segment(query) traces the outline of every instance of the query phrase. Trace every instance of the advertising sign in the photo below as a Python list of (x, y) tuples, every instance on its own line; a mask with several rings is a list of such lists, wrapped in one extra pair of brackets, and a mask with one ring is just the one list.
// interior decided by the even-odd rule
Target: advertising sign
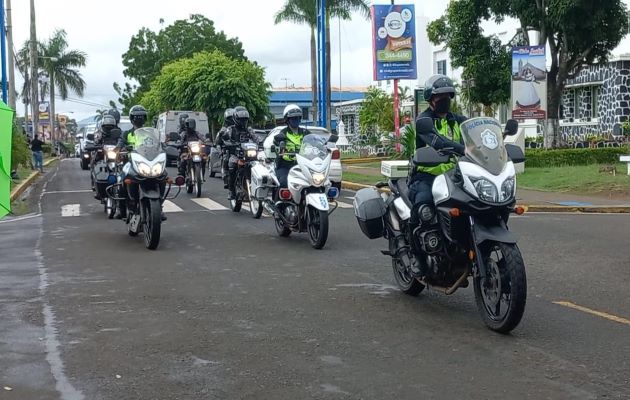
[(513, 47), (512, 52), (512, 118), (523, 119), (546, 119), (547, 115), (547, 79), (545, 46)]
[(417, 79), (416, 50), (415, 23), (415, 10), (413, 4), (403, 5), (371, 5), (371, 11), (373, 35), (373, 66), (374, 80), (403, 79)]

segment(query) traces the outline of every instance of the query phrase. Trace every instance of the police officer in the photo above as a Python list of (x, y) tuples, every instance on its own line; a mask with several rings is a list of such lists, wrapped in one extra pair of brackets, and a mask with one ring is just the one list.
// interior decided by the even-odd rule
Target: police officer
[[(300, 149), (303, 137), (309, 133), (307, 130), (300, 127), (302, 116), (302, 109), (298, 106), (294, 104), (290, 104), (285, 107), (283, 114), (287, 126), (280, 131), (274, 138), (274, 145), (278, 148), (283, 141), (285, 145), (284, 152), (297, 153)], [(279, 155), (276, 161), (276, 175), (279, 181), (281, 187), (286, 188), (289, 170), (296, 164), (296, 159), (294, 155)]]
[[(220, 130), (217, 134), (216, 145), (219, 148), (224, 147), (226, 144), (223, 138), (228, 136), (231, 130), (234, 125), (234, 108), (227, 108), (224, 113), (224, 120), (223, 125)], [(222, 171), (228, 171), (229, 156), (222, 156)], [(224, 189), (228, 189), (228, 179), (227, 175), (223, 174), (224, 185)]]
[(235, 198), (236, 192), (235, 184), (238, 159), (235, 151), (237, 146), (245, 142), (252, 141), (257, 142), (257, 139), (252, 130), (248, 125), (249, 121), (249, 113), (245, 107), (238, 106), (234, 108), (232, 120), (233, 119), (234, 125), (227, 128), (222, 137), (222, 141), (224, 144), (230, 144), (228, 150), (229, 154), (228, 171), (228, 183), (229, 195), (228, 199), (231, 200)]
[(135, 130), (141, 128), (145, 125), (148, 115), (146, 109), (141, 105), (134, 105), (130, 110), (129, 115), (130, 121), (132, 125), (132, 129), (126, 131), (121, 139), (120, 143), (120, 147), (125, 146), (129, 146), (133, 148), (135, 144)]
[[(445, 148), (451, 148), (460, 154), (464, 154), (464, 149), (460, 126), (467, 118), (461, 115), (454, 114), (450, 110), (451, 102), (456, 93), (452, 80), (445, 75), (434, 75), (425, 83), (424, 98), (429, 104), (429, 108), (419, 115), (417, 121), (421, 118), (429, 117), (433, 119), (434, 130), (427, 132), (420, 131), (418, 123), (416, 126), (416, 148), (430, 146), (438, 150)], [(455, 166), (454, 159), (448, 162), (434, 167), (419, 167), (413, 172), (410, 183), (410, 199), (414, 204), (414, 210), (419, 204), (433, 204), (432, 191), (432, 185), (435, 177), (446, 172)]]
[(106, 114), (111, 116), (114, 117), (116, 125), (117, 128), (119, 124), (121, 117), (120, 113), (117, 109), (113, 108), (109, 109)]

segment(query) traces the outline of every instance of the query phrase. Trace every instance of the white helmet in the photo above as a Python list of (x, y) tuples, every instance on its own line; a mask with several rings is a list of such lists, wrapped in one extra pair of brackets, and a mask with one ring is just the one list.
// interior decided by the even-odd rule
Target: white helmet
[(290, 118), (299, 117), (301, 118), (303, 114), (302, 109), (298, 106), (294, 104), (288, 104), (284, 109), (283, 115), (285, 120), (289, 119)]

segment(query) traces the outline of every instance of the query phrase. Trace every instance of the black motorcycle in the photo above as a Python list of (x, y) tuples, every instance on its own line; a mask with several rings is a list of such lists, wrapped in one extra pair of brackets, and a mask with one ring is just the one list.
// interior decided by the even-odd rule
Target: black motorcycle
[[(160, 142), (159, 132), (154, 128), (142, 128), (135, 131), (135, 147), (129, 154), (129, 162), (123, 167), (122, 182), (119, 186), (120, 193), (124, 197), (120, 199), (126, 201), (128, 232), (130, 236), (136, 236), (143, 230), (145, 245), (148, 249), (156, 249), (159, 244), (161, 233), (161, 204), (168, 197), (173, 182), (169, 179), (166, 169), (166, 154)], [(179, 187), (184, 184), (184, 177), (178, 176), (174, 183)], [(177, 192), (174, 197), (178, 196), (180, 188)]]
[[(251, 183), (251, 169), (253, 165), (258, 159), (258, 144), (248, 141), (236, 146), (236, 154), (231, 156), (231, 163), (236, 165), (235, 194), (230, 201), (230, 207), (233, 212), (240, 212), (243, 202), (249, 202), (251, 211), (257, 219), (262, 215), (263, 209), (258, 202), (250, 202), (255, 197), (250, 193)], [(224, 154), (224, 157), (229, 155)]]
[[(508, 229), (507, 224), (511, 213), (522, 214), (524, 210), (514, 205), (516, 188), (514, 163), (524, 162), (524, 155), (519, 147), (503, 144), (503, 134), (514, 135), (519, 127), (515, 120), (509, 121), (504, 134), (496, 119), (483, 117), (469, 120), (460, 125), (466, 154), (455, 154), (452, 149), (444, 149), (439, 153), (431, 147), (417, 149), (411, 163), (412, 168), (436, 166), (458, 157), (454, 169), (436, 177), (432, 187), (434, 205), (414, 206), (410, 200), (406, 179), (393, 177), (376, 185), (381, 191), (371, 188), (358, 190), (354, 202), (355, 214), (362, 230), (370, 239), (385, 237), (390, 245), (382, 253), (391, 257), (395, 281), (405, 294), (416, 296), (428, 285), (449, 295), (459, 288), (468, 286), (468, 277), (472, 276), (477, 306), (485, 324), (492, 330), (503, 333), (509, 332), (519, 324), (525, 309), (527, 288), (525, 266), (515, 237)], [(426, 118), (417, 122), (421, 130), (434, 130), (432, 118)]]

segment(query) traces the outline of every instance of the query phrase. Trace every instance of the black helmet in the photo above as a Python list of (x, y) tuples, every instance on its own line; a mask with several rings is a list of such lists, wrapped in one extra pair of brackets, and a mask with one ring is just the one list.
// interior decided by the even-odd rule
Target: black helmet
[(185, 121), (185, 128), (191, 130), (191, 131), (195, 131), (196, 129), (196, 120), (193, 118), (187, 118)]
[(448, 77), (444, 75), (439, 74), (432, 76), (426, 81), (424, 91), (424, 97), (425, 101), (429, 102), (433, 95), (444, 93), (449, 93), (451, 98), (455, 98), (455, 88), (452, 80)]
[(179, 122), (180, 128), (181, 130), (185, 129), (185, 123), (186, 121), (189, 117), (189, 115), (185, 113), (183, 113), (179, 115)]
[(129, 115), (130, 121), (134, 126), (138, 125), (143, 126), (147, 120), (148, 114), (145, 108), (141, 105), (134, 105), (130, 110)]
[(246, 128), (249, 120), (249, 112), (244, 108), (246, 107), (238, 106), (234, 108), (233, 116), (234, 122), (236, 126), (242, 128)]
[(227, 108), (224, 113), (224, 125), (227, 126), (233, 126), (234, 124), (234, 109), (232, 108)]
[(116, 125), (120, 123), (120, 119), (121, 117), (120, 113), (117, 109), (113, 108), (109, 110), (108, 110), (106, 114), (114, 117), (116, 124)]
[(105, 114), (102, 119), (101, 122), (101, 126), (103, 130), (107, 130), (108, 131), (115, 127), (116, 127), (116, 122), (115, 117), (109, 114)]

